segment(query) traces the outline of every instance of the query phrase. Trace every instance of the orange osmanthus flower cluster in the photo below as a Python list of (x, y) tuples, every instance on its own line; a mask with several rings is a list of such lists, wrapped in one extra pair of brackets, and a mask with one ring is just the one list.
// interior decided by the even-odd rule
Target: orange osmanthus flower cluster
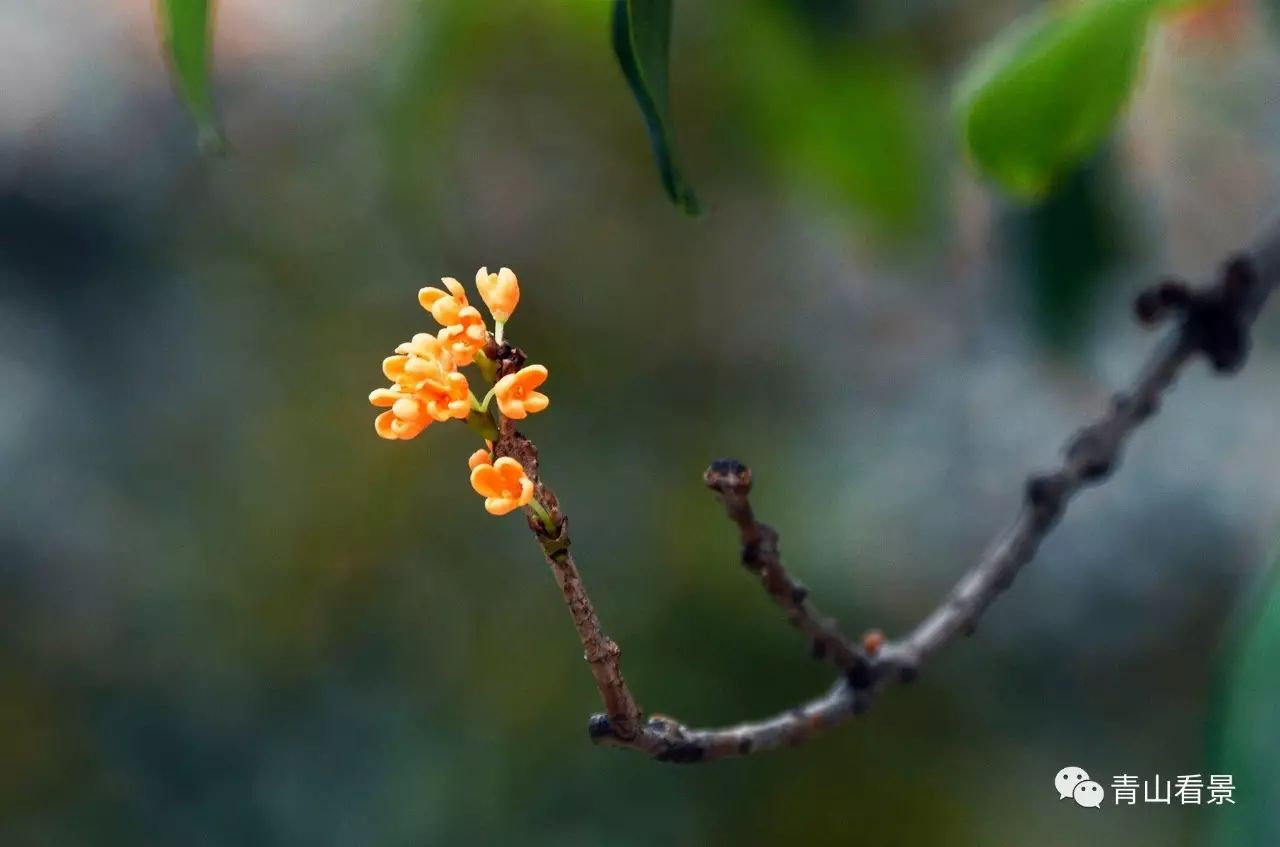
[(377, 407), (391, 407), (375, 419), (375, 431), (382, 437), (392, 440), (413, 438), (434, 421), (440, 422), (453, 418), (467, 418), (471, 409), (471, 396), (466, 377), (457, 371), (453, 358), (438, 339), (426, 333), (418, 333), (411, 341), (397, 346), (395, 355), (383, 360), (383, 373), (393, 384), (390, 388), (377, 389), (370, 394), (370, 402)]
[[(443, 288), (423, 287), (418, 294), (419, 303), (441, 327), (435, 335), (420, 333), (395, 349), (395, 354), (383, 361), (383, 372), (392, 385), (374, 390), (369, 397), (372, 405), (386, 409), (375, 418), (375, 433), (387, 440), (405, 440), (414, 438), (433, 423), (456, 419), (467, 420), (481, 430), (496, 427), (488, 401), (495, 400), (499, 414), (515, 421), (548, 408), (550, 398), (536, 390), (548, 377), (547, 367), (532, 364), (499, 379), (482, 401), (478, 401), (461, 367), (477, 364), (482, 379), (492, 379), (494, 370), (484, 351), (490, 340), (502, 345), (504, 327), (520, 300), (518, 277), (507, 267), (492, 275), (483, 267), (476, 274), (476, 286), (496, 325), (492, 337), (479, 310), (469, 304), (464, 287), (453, 277), (442, 277)], [(507, 457), (492, 460), (492, 443), (486, 441), (486, 449), (477, 451), (469, 461), (472, 488), (485, 499), (485, 510), (499, 516), (528, 505), (545, 520), (546, 513), (533, 497), (535, 486), (517, 460)]]

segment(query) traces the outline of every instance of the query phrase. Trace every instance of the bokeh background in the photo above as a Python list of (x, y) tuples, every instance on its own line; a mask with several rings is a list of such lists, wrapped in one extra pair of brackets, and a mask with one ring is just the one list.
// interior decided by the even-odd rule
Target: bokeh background
[(762, 716), (822, 690), (830, 680), (737, 562), (734, 534), (698, 478), (710, 457), (737, 456), (756, 470), (759, 512), (780, 528), (786, 561), (849, 630), (904, 631), (932, 606), (1015, 510), (1022, 481), (1122, 384), (1155, 341), (1127, 319), (1132, 294), (1164, 271), (1200, 278), (1254, 235), (1280, 199), (1280, 55), (1268, 5), (1234, 0), (1160, 27), (1135, 99), (1114, 139), (1038, 205), (1013, 204), (967, 171), (949, 116), (949, 91), (965, 59), (1031, 3), (1008, 0), (721, 0), (677, 3), (671, 88), (684, 166), (710, 214), (687, 221), (661, 195), (640, 119), (608, 47), (608, 3), (597, 1), (224, 0), (218, 14), (215, 85), (232, 152), (205, 158), (165, 72), (147, 3), (7, 0), (0, 5), (0, 844), (13, 845), (244, 845), (1213, 844), (1232, 814), (1280, 808), (1277, 783), (1237, 774), (1237, 809), (1149, 805), (1083, 810), (1056, 798), (1053, 773), (1077, 764), (1099, 778), (1217, 772), (1213, 741), (1236, 634), (1257, 602), (1279, 524), (1280, 321), (1266, 316), (1248, 370), (1228, 381), (1193, 367), (1108, 485), (1081, 497), (1039, 558), (969, 640), (944, 652), (914, 687), (890, 691), (867, 717), (806, 748), (687, 769), (589, 745), (584, 723), (598, 701), (556, 589), (520, 518), (492, 519), (465, 482), (472, 433), (444, 425), (407, 444), (378, 441), (366, 399), (392, 346), (432, 324), (414, 294), (443, 274), (468, 280), (481, 264), (516, 268), (525, 294), (509, 334), (550, 369), (551, 409), (527, 424), (572, 521), (580, 565), (643, 705), (702, 725)]

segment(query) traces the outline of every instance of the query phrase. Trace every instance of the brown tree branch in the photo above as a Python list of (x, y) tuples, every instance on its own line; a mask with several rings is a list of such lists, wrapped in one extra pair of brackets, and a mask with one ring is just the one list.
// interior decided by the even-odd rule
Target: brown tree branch
[(758, 576), (767, 593), (785, 612), (789, 622), (803, 633), (810, 641), (812, 655), (816, 658), (827, 658), (844, 673), (863, 673), (868, 665), (867, 656), (841, 632), (835, 620), (821, 615), (808, 600), (808, 590), (790, 576), (781, 563), (777, 532), (773, 527), (757, 521), (748, 497), (752, 484), (751, 470), (736, 460), (726, 459), (714, 461), (704, 474), (704, 482), (715, 492), (730, 518), (738, 526), (741, 542), (741, 560), (744, 567)]
[[(1198, 291), (1172, 280), (1141, 294), (1134, 305), (1140, 320), (1148, 324), (1175, 317), (1179, 324), (1146, 363), (1128, 390), (1115, 396), (1105, 414), (1070, 438), (1058, 469), (1029, 477), (1020, 513), (933, 612), (905, 637), (873, 651), (856, 645), (808, 602), (807, 592), (782, 567), (775, 530), (757, 520), (747, 497), (751, 484), (751, 470), (731, 459), (714, 462), (703, 477), (724, 505), (742, 540), (742, 565), (759, 576), (766, 591), (810, 641), (814, 654), (831, 660), (842, 673), (828, 692), (771, 718), (721, 728), (697, 729), (657, 714), (645, 721), (620, 672), (618, 647), (603, 631), (570, 553), (567, 522), (553, 493), (538, 478), (536, 449), (506, 421), (494, 453), (517, 457), (536, 483), (536, 498), (552, 517), (555, 531), (551, 532), (527, 509), (530, 525), (560, 585), (606, 709), (590, 719), (589, 735), (596, 744), (636, 750), (659, 760), (683, 763), (708, 761), (799, 744), (869, 708), (878, 687), (914, 679), (923, 663), (948, 643), (973, 632), (980, 617), (1034, 555), (1076, 493), (1109, 477), (1117, 466), (1128, 437), (1156, 412), (1180, 371), (1198, 354), (1203, 354), (1217, 373), (1233, 373), (1243, 365), (1249, 349), (1249, 330), (1272, 291), (1280, 284), (1280, 227), (1273, 227), (1256, 247), (1225, 264), (1215, 284)], [(524, 355), (506, 346), (499, 352), (504, 372), (518, 366)]]

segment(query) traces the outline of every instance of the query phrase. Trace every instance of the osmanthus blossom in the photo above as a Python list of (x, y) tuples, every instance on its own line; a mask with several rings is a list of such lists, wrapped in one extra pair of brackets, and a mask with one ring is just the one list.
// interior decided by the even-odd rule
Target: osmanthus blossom
[(520, 293), (517, 276), (508, 268), (504, 267), (496, 274), (490, 274), (486, 268), (482, 268), (477, 272), (475, 281), (477, 289), (495, 321), (495, 330), (498, 343), (502, 343), (502, 328), (516, 308), (519, 301)]
[(471, 364), (483, 348), (488, 339), (488, 332), (480, 312), (469, 304), (463, 286), (453, 277), (445, 277), (441, 280), (448, 291), (426, 286), (420, 290), (418, 296), (420, 305), (429, 312), (442, 327), (437, 336), (439, 341), (445, 345), (458, 364), (463, 366)]
[(501, 457), (491, 464), (486, 460), (476, 462), (473, 454), (471, 467), (470, 480), (473, 489), (485, 499), (484, 507), (491, 514), (500, 516), (531, 503), (534, 495), (534, 485), (518, 461), (510, 457)]
[(548, 370), (543, 365), (530, 365), (515, 373), (506, 375), (499, 380), (493, 390), (494, 397), (502, 414), (506, 417), (519, 420), (545, 409), (549, 406), (549, 397), (535, 390), (548, 378)]
[(451, 356), (434, 336), (419, 332), (411, 341), (397, 346), (395, 355), (383, 360), (383, 373), (393, 383), (389, 388), (377, 389), (369, 395), (370, 402), (376, 406), (390, 408), (375, 419), (375, 430), (378, 435), (389, 440), (401, 440), (415, 437), (432, 423), (468, 417), (471, 407), (471, 396), (465, 375), (458, 372)]
[[(480, 312), (468, 302), (466, 289), (453, 277), (442, 277), (443, 288), (425, 287), (418, 292), (418, 302), (441, 326), (437, 334), (419, 333), (395, 349), (395, 354), (383, 361), (383, 371), (391, 386), (374, 390), (368, 397), (374, 406), (386, 409), (375, 418), (375, 433), (386, 440), (411, 440), (434, 423), (461, 419), (483, 434), (495, 439), (502, 419), (519, 420), (548, 408), (550, 398), (536, 390), (549, 378), (546, 366), (534, 364), (500, 377), (479, 402), (462, 367), (475, 365), (482, 383), (493, 381), (500, 362), (488, 356), (502, 356), (511, 349), (503, 344), (503, 329), (520, 300), (518, 277), (507, 267), (492, 275), (483, 267), (476, 274), (476, 286), (495, 323), (495, 332), (491, 335)], [(526, 506), (550, 528), (549, 515), (535, 497), (537, 486), (520, 462), (508, 455), (493, 459), (493, 442), (486, 439), (486, 448), (475, 452), (469, 461), (471, 487), (484, 498), (486, 511), (498, 516)], [(490, 409), (490, 400), (496, 400), (497, 412)]]

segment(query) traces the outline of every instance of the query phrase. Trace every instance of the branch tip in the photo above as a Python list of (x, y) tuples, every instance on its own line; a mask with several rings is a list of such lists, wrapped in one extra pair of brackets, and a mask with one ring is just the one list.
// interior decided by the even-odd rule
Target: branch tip
[(753, 482), (751, 469), (738, 460), (729, 458), (720, 458), (712, 461), (703, 476), (706, 485), (724, 495), (735, 494), (739, 496), (744, 496), (750, 492)]

